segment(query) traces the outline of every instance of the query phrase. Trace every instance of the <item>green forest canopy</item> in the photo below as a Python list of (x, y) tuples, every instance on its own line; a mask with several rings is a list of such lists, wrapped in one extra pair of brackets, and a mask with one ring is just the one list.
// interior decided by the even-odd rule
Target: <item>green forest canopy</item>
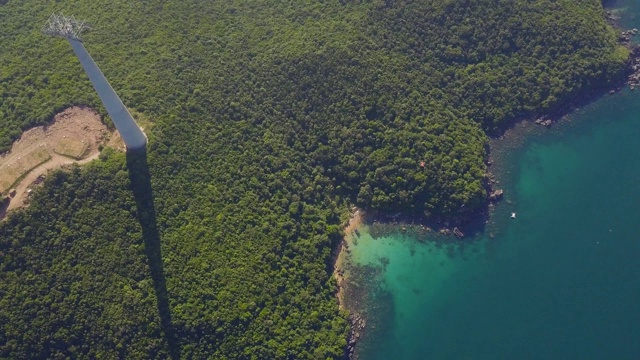
[[(103, 109), (67, 42), (40, 34), (49, 13), (60, 11), (91, 22), (92, 30), (84, 35), (85, 45), (127, 106), (154, 120), (146, 166), (127, 171), (125, 155), (107, 151), (95, 165), (52, 176), (34, 198), (31, 206), (0, 225), (0, 357), (147, 358), (335, 358), (343, 355), (348, 327), (345, 313), (338, 311), (330, 269), (332, 246), (341, 238), (340, 226), (349, 204), (386, 211), (406, 211), (447, 216), (477, 209), (486, 199), (487, 135), (519, 116), (550, 111), (595, 87), (605, 87), (620, 78), (629, 53), (616, 43), (617, 33), (604, 22), (602, 5), (596, 0), (460, 0), (288, 1), (260, 0), (228, 1), (9, 1), (0, 6), (0, 149), (6, 150), (24, 129), (50, 121), (57, 111), (77, 103)], [(143, 185), (131, 171), (150, 172), (150, 187)]]

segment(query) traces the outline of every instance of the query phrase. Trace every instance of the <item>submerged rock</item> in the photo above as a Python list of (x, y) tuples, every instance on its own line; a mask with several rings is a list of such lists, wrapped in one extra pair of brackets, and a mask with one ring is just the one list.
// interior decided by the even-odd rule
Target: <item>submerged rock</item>
[(495, 201), (499, 200), (503, 197), (504, 191), (501, 189), (497, 189), (491, 193), (489, 197), (489, 198), (491, 201)]

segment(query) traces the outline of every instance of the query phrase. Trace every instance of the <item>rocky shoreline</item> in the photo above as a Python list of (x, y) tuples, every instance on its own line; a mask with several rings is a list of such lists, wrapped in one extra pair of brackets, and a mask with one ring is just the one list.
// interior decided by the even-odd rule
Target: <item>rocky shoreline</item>
[[(397, 233), (398, 229), (420, 241), (434, 240), (442, 244), (449, 244), (464, 248), (464, 242), (459, 240), (466, 237), (475, 235), (476, 231), (488, 224), (489, 218), (496, 203), (504, 199), (505, 194), (503, 189), (499, 187), (500, 182), (490, 170), (494, 160), (490, 153), (487, 162), (488, 169), (485, 178), (485, 186), (488, 195), (484, 206), (475, 211), (447, 218), (437, 217), (427, 218), (421, 215), (367, 213), (366, 218), (362, 211), (354, 208), (350, 222), (345, 228), (345, 237), (341, 243), (334, 267), (334, 275), (338, 283), (338, 301), (341, 309), (347, 309), (352, 312), (348, 317), (350, 329), (345, 350), (345, 359), (357, 359), (356, 345), (366, 330), (367, 323), (365, 315), (356, 312), (346, 305), (344, 291), (347, 280), (345, 276), (346, 256), (350, 251), (347, 236), (359, 236), (357, 228), (364, 222), (370, 224), (369, 234), (375, 238)], [(620, 30), (619, 43), (628, 48), (630, 53), (627, 71), (624, 77), (611, 89), (596, 89), (579, 96), (547, 114), (526, 118), (514, 122), (509, 126), (514, 127), (522, 121), (530, 121), (534, 124), (549, 128), (557, 121), (579, 108), (607, 94), (615, 94), (628, 85), (631, 90), (640, 89), (640, 45), (632, 44), (632, 38), (640, 33), (638, 29), (621, 30), (618, 23), (619, 19), (612, 10), (605, 10), (605, 17), (610, 25)], [(494, 141), (504, 139), (508, 126), (502, 133), (494, 137)]]
[[(623, 30), (619, 22), (620, 18), (613, 10), (605, 10), (605, 18), (608, 24), (614, 28), (621, 31), (617, 41), (631, 52), (627, 68), (626, 78), (621, 78), (619, 83), (615, 84), (612, 88), (608, 89), (608, 94), (614, 94), (622, 90), (625, 85), (630, 87), (631, 91), (640, 88), (640, 45), (632, 43), (632, 39), (640, 33), (637, 28)], [(554, 123), (581, 106), (591, 102), (605, 94), (605, 93), (595, 90), (589, 93), (578, 96), (572, 101), (568, 102), (554, 111), (534, 117), (533, 122), (538, 125), (549, 127)]]
[(350, 329), (347, 346), (346, 358), (354, 360), (358, 358), (356, 352), (356, 346), (357, 342), (360, 338), (361, 334), (364, 330), (366, 325), (366, 321), (359, 313), (354, 313), (349, 315), (348, 319), (350, 324)]
[[(548, 128), (561, 119), (579, 108), (590, 103), (607, 94), (614, 94), (622, 91), (625, 86), (628, 86), (633, 92), (636, 88), (640, 88), (640, 44), (634, 44), (632, 41), (640, 32), (637, 28), (629, 29), (622, 29), (619, 23), (620, 18), (611, 10), (605, 10), (605, 18), (609, 24), (616, 29), (620, 30), (618, 42), (629, 50), (630, 54), (626, 72), (619, 82), (609, 89), (595, 89), (585, 94), (580, 94), (570, 101), (551, 112), (533, 117), (533, 123)], [(499, 183), (494, 174), (488, 169), (486, 174), (487, 186), (489, 195), (487, 201), (487, 205), (490, 212), (494, 203), (500, 200), (504, 196), (504, 191), (496, 187)], [(490, 153), (487, 163), (489, 169), (494, 162)], [(504, 139), (504, 132), (496, 137), (499, 141)], [(526, 117), (520, 121), (515, 121), (516, 124), (522, 121), (527, 121)], [(502, 130), (506, 132), (509, 128)]]
[(421, 242), (432, 241), (437, 241), (440, 246), (445, 246), (452, 256), (464, 248), (465, 241), (459, 241), (459, 236), (454, 236), (457, 226), (452, 228), (452, 220), (437, 219), (431, 222), (422, 217), (399, 214), (391, 215), (379, 212), (365, 212), (354, 207), (351, 211), (350, 219), (344, 228), (344, 238), (338, 246), (334, 262), (333, 274), (337, 284), (336, 296), (340, 310), (349, 310), (348, 320), (350, 328), (343, 358), (352, 360), (358, 359), (357, 344), (369, 330), (375, 331), (377, 322), (375, 318), (375, 312), (361, 308), (362, 304), (367, 302), (366, 298), (370, 295), (368, 291), (375, 282), (380, 270), (375, 268), (365, 269), (358, 268), (358, 271), (354, 272), (349, 257), (351, 253), (350, 247), (356, 245), (361, 234), (361, 226), (366, 225), (368, 234), (375, 238), (397, 234), (399, 229), (407, 235)]
[(629, 75), (627, 79), (627, 83), (632, 91), (636, 89), (636, 88), (640, 88), (640, 46), (635, 46), (632, 51), (631, 58), (631, 67), (630, 65), (632, 71), (630, 75)]
[[(637, 28), (623, 30), (619, 23), (620, 17), (611, 10), (605, 10), (605, 18), (610, 25), (615, 28), (621, 30), (618, 40), (618, 42), (628, 48), (630, 52), (630, 58), (628, 70), (629, 74), (626, 80), (626, 84), (633, 90), (640, 87), (640, 45), (632, 43), (633, 38), (639, 34), (640, 32)], [(621, 86), (610, 91), (611, 94), (621, 90)]]
[[(347, 279), (346, 268), (348, 262), (347, 257), (350, 252), (349, 246), (349, 236), (358, 233), (358, 227), (362, 225), (364, 218), (363, 212), (356, 207), (352, 207), (350, 217), (348, 222), (344, 228), (344, 235), (342, 240), (338, 246), (338, 249), (334, 258), (333, 273), (337, 286), (336, 298), (340, 309), (343, 310), (347, 309), (345, 298), (345, 288)], [(366, 322), (364, 318), (352, 309), (348, 309), (350, 313), (347, 319), (350, 325), (350, 329), (347, 340), (347, 344), (344, 355), (345, 359), (357, 359), (356, 348), (356, 344), (365, 328)]]

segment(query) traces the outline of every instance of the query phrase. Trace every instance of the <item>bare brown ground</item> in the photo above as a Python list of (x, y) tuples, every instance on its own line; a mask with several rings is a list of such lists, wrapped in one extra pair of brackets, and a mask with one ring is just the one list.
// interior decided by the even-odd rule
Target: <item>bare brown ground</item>
[(73, 163), (84, 164), (96, 159), (99, 155), (99, 145), (105, 145), (119, 149), (125, 149), (119, 136), (114, 136), (102, 122), (98, 113), (91, 108), (75, 106), (67, 109), (56, 115), (53, 122), (45, 126), (33, 128), (23, 133), (19, 140), (14, 143), (11, 150), (7, 153), (0, 155), (0, 193), (5, 194), (15, 191), (7, 208), (0, 212), (0, 220), (9, 211), (25, 206), (28, 200), (29, 190), (40, 177), (50, 171)]
[(348, 276), (346, 266), (346, 262), (349, 251), (349, 247), (352, 241), (354, 231), (362, 224), (364, 216), (360, 210), (355, 209), (348, 224), (344, 230), (345, 235), (343, 240), (341, 243), (335, 258), (333, 275), (336, 280), (338, 286), (338, 290), (336, 295), (340, 310), (345, 309), (344, 298), (344, 283)]

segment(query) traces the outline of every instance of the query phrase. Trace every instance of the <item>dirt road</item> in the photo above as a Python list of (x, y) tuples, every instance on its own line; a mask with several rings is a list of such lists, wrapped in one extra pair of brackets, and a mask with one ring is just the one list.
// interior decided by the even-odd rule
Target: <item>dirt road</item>
[[(53, 122), (46, 126), (37, 127), (27, 131), (13, 145), (11, 151), (0, 156), (0, 177), (0, 184), (14, 184), (11, 188), (0, 188), (0, 192), (6, 194), (11, 190), (16, 190), (7, 208), (0, 212), (0, 219), (4, 218), (7, 212), (26, 205), (30, 189), (38, 178), (51, 170), (60, 168), (73, 163), (85, 164), (99, 157), (99, 145), (105, 145), (117, 148), (122, 148), (122, 142), (118, 135), (110, 132), (102, 122), (98, 113), (92, 109), (84, 107), (71, 107), (56, 115)], [(43, 156), (46, 161), (41, 163)]]

